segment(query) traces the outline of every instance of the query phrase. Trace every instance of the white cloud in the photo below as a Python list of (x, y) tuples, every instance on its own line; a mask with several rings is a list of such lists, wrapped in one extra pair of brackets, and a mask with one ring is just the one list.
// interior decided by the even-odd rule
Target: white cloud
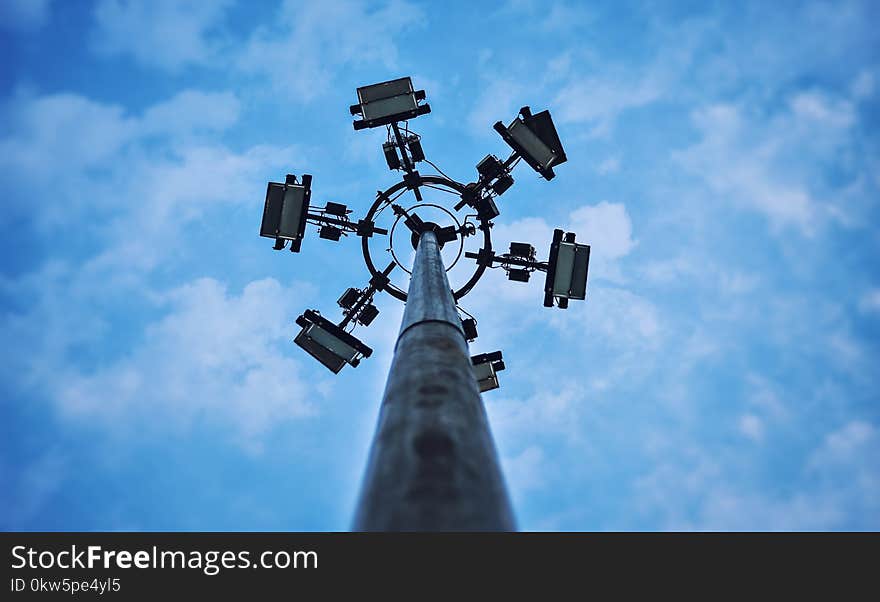
[(759, 285), (760, 277), (756, 274), (747, 273), (736, 271), (728, 271), (720, 274), (720, 289), (723, 293), (731, 295), (743, 295), (752, 292)]
[(594, 20), (594, 15), (582, 5), (577, 3), (554, 2), (547, 11), (547, 7), (542, 4), (540, 10), (546, 14), (540, 22), (540, 26), (543, 30), (554, 33), (561, 33), (568, 32), (574, 29), (581, 29), (591, 24)]
[[(648, 299), (625, 289), (600, 286), (594, 286), (588, 290), (589, 310), (578, 314), (584, 327), (583, 331), (577, 334), (595, 343), (598, 337), (606, 344), (614, 348), (627, 348), (631, 352), (639, 348), (656, 348), (664, 331), (659, 311), (655, 304)], [(563, 330), (570, 330), (563, 317), (555, 319), (556, 326)]]
[(829, 432), (825, 437), (822, 445), (815, 450), (810, 460), (810, 468), (815, 469), (833, 467), (854, 462), (860, 462), (868, 458), (876, 457), (869, 448), (877, 443), (876, 429), (869, 423), (863, 420), (853, 420), (836, 430)]
[(240, 113), (240, 102), (232, 92), (212, 93), (195, 90), (184, 90), (168, 100), (153, 105), (146, 110), (141, 120), (140, 127), (144, 134), (159, 134), (178, 136), (199, 130), (222, 131), (236, 123)]
[(577, 233), (579, 241), (591, 244), (591, 263), (594, 256), (606, 260), (617, 260), (629, 254), (638, 243), (632, 238), (632, 223), (625, 206), (620, 203), (610, 203), (606, 201), (602, 201), (595, 205), (583, 206), (571, 212), (569, 220), (571, 229)]
[(421, 8), (404, 0), (391, 0), (376, 7), (371, 7), (357, 0), (304, 3), (286, 0), (272, 26), (263, 26), (256, 30), (233, 64), (245, 73), (261, 76), (271, 83), (274, 89), (286, 98), (298, 100), (311, 100), (323, 93), (332, 83), (334, 69), (349, 65), (380, 64), (390, 71), (397, 67), (398, 49), (394, 39), (403, 31), (422, 24), (423, 14)]
[[(803, 182), (795, 181), (790, 183), (782, 182), (771, 164), (778, 154), (779, 139), (762, 132), (765, 128), (757, 128), (745, 120), (739, 108), (727, 105), (716, 105), (694, 113), (694, 121), (704, 138), (697, 145), (674, 155), (685, 168), (700, 175), (714, 193), (735, 203), (762, 212), (776, 225), (794, 225), (807, 234), (814, 230), (817, 211), (817, 201), (811, 197)], [(759, 140), (749, 140), (749, 136), (757, 136)]]
[(846, 100), (828, 98), (826, 95), (813, 91), (796, 94), (790, 103), (794, 117), (815, 122), (821, 126), (833, 129), (844, 129), (852, 126), (855, 121), (854, 107)]
[(84, 267), (88, 269), (115, 267), (129, 270), (152, 269), (175, 252), (183, 228), (208, 213), (225, 206), (244, 205), (259, 207), (263, 191), (257, 183), (265, 180), (265, 173), (294, 161), (294, 149), (262, 146), (253, 147), (241, 153), (234, 153), (223, 147), (197, 145), (180, 148), (175, 159), (133, 163), (121, 189), (128, 198), (138, 198), (139, 202), (116, 214), (106, 225), (107, 246)]
[(874, 93), (876, 86), (876, 76), (874, 72), (865, 70), (861, 72), (854, 81), (851, 87), (851, 93), (855, 99), (863, 99), (870, 98)]
[(596, 168), (596, 171), (601, 175), (605, 175), (617, 173), (620, 168), (620, 159), (616, 156), (605, 158)]
[(862, 313), (876, 313), (880, 312), (880, 288), (876, 288), (868, 291), (863, 294), (859, 301), (859, 308)]
[(270, 279), (248, 283), (239, 295), (230, 295), (220, 281), (204, 278), (177, 288), (163, 296), (170, 312), (146, 328), (143, 342), (116, 360), (90, 373), (68, 371), (65, 377), (53, 380), (51, 393), (66, 416), (104, 424), (118, 430), (165, 428), (188, 429), (198, 423), (217, 423), (233, 432), (233, 436), (247, 448), (258, 449), (261, 434), (285, 420), (302, 418), (314, 414), (315, 387), (300, 376), (299, 362), (289, 358), (286, 351), (292, 348), (291, 338), (293, 305), (305, 301), (302, 284), (286, 289)]
[(776, 420), (783, 420), (790, 416), (788, 405), (779, 392), (779, 385), (758, 373), (749, 373), (744, 376), (748, 389), (748, 393), (746, 399), (750, 405), (760, 412), (762, 416)]
[(86, 270), (113, 262), (127, 270), (151, 268), (174, 249), (178, 233), (187, 223), (224, 204), (259, 203), (261, 191), (256, 182), (265, 181), (265, 174), (295, 160), (293, 148), (255, 146), (237, 153), (209, 140), (209, 136), (232, 126), (238, 119), (241, 104), (232, 93), (213, 93), (195, 90), (185, 90), (144, 110), (141, 115), (128, 115), (117, 105), (100, 103), (78, 95), (65, 93), (15, 99), (9, 110), (15, 127), (6, 138), (0, 139), (0, 162), (6, 183), (13, 191), (8, 198), (14, 217), (18, 211), (33, 220), (30, 191), (45, 186), (47, 174), (65, 173), (63, 184), (57, 182), (54, 194), (44, 196), (34, 228), (48, 234), (74, 219), (84, 219), (92, 234), (100, 236), (105, 248), (85, 266)]
[(0, 142), (0, 164), (17, 177), (28, 174), (44, 174), (62, 166), (70, 170), (78, 170), (103, 164), (112, 157), (130, 140), (136, 129), (136, 124), (126, 117), (121, 106), (100, 103), (76, 94), (62, 93), (36, 97), (14, 98), (9, 109), (10, 120), (13, 125), (12, 133)]
[[(0, 325), (16, 353), (7, 352), (4, 372), (11, 387), (56, 400), (66, 411), (103, 423), (108, 428), (138, 420), (155, 425), (157, 419), (184, 426), (211, 413), (249, 449), (257, 448), (260, 435), (275, 421), (306, 415), (311, 407), (297, 391), (310, 390), (297, 380), (298, 365), (278, 349), (283, 337), (289, 338), (292, 292), (273, 281), (252, 282), (239, 296), (228, 295), (220, 282), (202, 279), (165, 295), (151, 286), (151, 272), (181, 250), (183, 228), (209, 213), (241, 202), (259, 208), (267, 172), (292, 159), (292, 149), (256, 146), (236, 153), (206, 138), (236, 123), (240, 106), (234, 95), (188, 90), (132, 116), (117, 107), (72, 94), (17, 98), (11, 105), (14, 128), (0, 146), (15, 151), (1, 155), (6, 178), (17, 191), (9, 196), (13, 207), (26, 208), (32, 197), (25, 191), (45, 186), (47, 174), (64, 173), (63, 184), (44, 200), (33, 226), (38, 234), (55, 236), (62, 227), (66, 241), (87, 242), (89, 251), (69, 261), (53, 260), (22, 276), (0, 280), (2, 290), (25, 303), (20, 311), (4, 313)], [(143, 344), (91, 370), (78, 367), (76, 347), (106, 348), (114, 324), (112, 315), (131, 295), (141, 304), (166, 304), (172, 312), (146, 329)], [(137, 329), (135, 317), (125, 327)]]
[(147, 108), (142, 116), (130, 115), (119, 105), (98, 102), (78, 94), (60, 93), (40, 96), (20, 95), (11, 102), (8, 111), (13, 127), (10, 135), (0, 141), (3, 165), (16, 172), (16, 177), (49, 173), (54, 170), (77, 171), (107, 166), (129, 144), (142, 141), (149, 136), (163, 136), (170, 141), (201, 130), (223, 130), (237, 121), (239, 113), (239, 102), (232, 93), (214, 93), (195, 90), (184, 90), (173, 97)]
[(0, 528), (7, 530), (22, 530), (21, 525), (25, 524), (41, 512), (46, 504), (63, 486), (73, 468), (68, 458), (58, 449), (52, 447), (40, 451), (36, 457), (17, 466), (13, 466), (4, 460), (0, 460), (0, 472), (3, 476), (4, 491), (0, 493), (0, 506), (4, 509), (0, 515)]
[(482, 87), (482, 91), (472, 103), (470, 112), (468, 114), (467, 121), (472, 131), (488, 136), (494, 133), (493, 124), (500, 120), (506, 122), (514, 116), (522, 105), (522, 101), (526, 92), (522, 85), (510, 79), (497, 78), (489, 81)]
[[(493, 432), (501, 439), (516, 440), (528, 439), (539, 433), (553, 433), (557, 436), (563, 437), (569, 442), (581, 440), (580, 417), (587, 410), (583, 384), (573, 379), (561, 380), (557, 379), (551, 386), (543, 386), (532, 390), (530, 395), (522, 397), (516, 396), (515, 391), (507, 390), (502, 386), (487, 407)], [(527, 463), (539, 460), (534, 451), (529, 453)]]
[(591, 135), (603, 136), (608, 134), (615, 119), (626, 110), (647, 105), (660, 98), (664, 88), (655, 76), (648, 74), (628, 79), (621, 75), (610, 74), (599, 77), (588, 76), (574, 79), (560, 90), (555, 99), (553, 105), (558, 108), (554, 113), (561, 122), (586, 123), (591, 129)]
[(218, 56), (220, 46), (214, 35), (224, 18), (232, 0), (217, 0), (209, 2), (201, 2), (189, 0), (101, 0), (95, 7), (96, 28), (94, 38), (94, 47), (98, 52), (109, 56), (120, 55), (129, 55), (142, 64), (170, 71), (177, 71), (186, 66), (206, 64)]
[(546, 483), (547, 471), (544, 453), (541, 447), (532, 445), (526, 448), (516, 456), (506, 459), (503, 463), (507, 482), (515, 499), (521, 497), (525, 493), (531, 490), (539, 489)]
[(741, 433), (750, 439), (757, 441), (762, 441), (764, 434), (764, 423), (761, 418), (753, 414), (743, 414), (738, 421), (738, 428)]
[[(621, 279), (618, 261), (628, 255), (637, 246), (637, 241), (633, 239), (632, 222), (624, 204), (620, 203), (612, 203), (603, 200), (593, 205), (583, 205), (571, 211), (566, 221), (558, 227), (573, 232), (577, 235), (576, 241), (591, 246), (589, 274), (591, 280), (601, 278), (617, 281)], [(512, 222), (498, 222), (492, 231), (493, 245), (504, 252), (510, 242), (528, 242), (533, 245), (540, 256), (544, 257), (552, 239), (553, 228), (543, 218), (528, 217)]]
[(794, 93), (781, 108), (771, 112), (759, 111), (754, 104), (713, 104), (692, 112), (692, 119), (701, 136), (700, 142), (672, 155), (679, 164), (703, 180), (714, 197), (764, 215), (777, 233), (791, 227), (808, 236), (814, 236), (820, 228), (831, 220), (851, 228), (861, 222), (855, 216), (863, 203), (858, 199), (866, 174), (859, 175), (846, 186), (830, 189), (820, 176), (826, 165), (845, 161), (850, 168), (859, 169), (859, 164), (843, 154), (859, 121), (854, 106), (849, 98), (816, 90), (807, 90)]
[(45, 25), (49, 18), (49, 12), (51, 0), (3, 0), (0, 4), (0, 28), (23, 31), (31, 31), (39, 29)]

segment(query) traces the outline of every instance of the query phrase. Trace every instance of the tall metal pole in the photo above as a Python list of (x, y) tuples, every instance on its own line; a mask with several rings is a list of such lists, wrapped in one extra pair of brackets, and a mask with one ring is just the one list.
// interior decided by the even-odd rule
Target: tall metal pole
[(433, 230), (420, 235), (403, 319), (384, 395), (377, 428), (354, 521), (354, 529), (360, 531), (428, 531), (515, 530), (515, 523), (477, 383), (472, 370), (469, 352), (442, 261), (439, 245)]

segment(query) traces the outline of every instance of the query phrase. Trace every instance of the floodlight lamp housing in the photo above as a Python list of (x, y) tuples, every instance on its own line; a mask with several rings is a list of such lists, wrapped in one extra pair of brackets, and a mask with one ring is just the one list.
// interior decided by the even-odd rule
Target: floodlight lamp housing
[(362, 358), (371, 356), (372, 350), (356, 338), (328, 320), (313, 310), (306, 310), (304, 314), (297, 318), (296, 322), (302, 329), (299, 334), (295, 337), (294, 342), (331, 371), (337, 374), (347, 364), (357, 366)]
[(359, 299), (361, 295), (361, 291), (355, 288), (348, 288), (340, 297), (337, 302), (340, 307), (346, 310), (351, 309)]
[(505, 173), (499, 177), (495, 181), (491, 186), (494, 193), (499, 196), (508, 190), (514, 183), (514, 179), (507, 173)]
[(490, 181), (501, 175), (504, 171), (503, 163), (494, 155), (487, 155), (475, 166), (481, 178), (486, 181)]
[(370, 303), (362, 308), (358, 315), (357, 320), (358, 323), (364, 326), (369, 326), (379, 314), (379, 310), (374, 304)]
[(476, 319), (472, 318), (467, 318), (462, 320), (462, 328), (466, 338), (469, 342), (473, 342), (478, 336)]
[(480, 393), (499, 388), (499, 384), (497, 372), (505, 369), (501, 351), (491, 352), (493, 353), (479, 354), (471, 357), (473, 371), (479, 386)]
[(509, 254), (514, 257), (519, 257), (525, 259), (535, 259), (535, 249), (530, 243), (511, 242), (509, 248)]
[(343, 204), (332, 202), (327, 202), (325, 207), (324, 212), (330, 215), (334, 215), (339, 217), (343, 217), (350, 212), (347, 208), (347, 206)]
[(306, 173), (302, 177), (302, 181), (298, 182), (295, 176), (288, 174), (284, 183), (269, 182), (264, 207), (260, 232), (261, 236), (276, 239), (275, 249), (282, 249), (286, 241), (291, 241), (291, 250), (298, 253), (305, 231), (307, 218), (310, 202), (312, 177)]
[(430, 105), (418, 103), (425, 98), (424, 90), (414, 90), (410, 76), (357, 88), (358, 104), (350, 106), (351, 115), (360, 115), (362, 119), (354, 121), (353, 125), (355, 130), (378, 127), (417, 117), (430, 112)]
[(508, 279), (512, 281), (523, 282), (528, 282), (530, 278), (531, 272), (526, 269), (510, 268), (507, 272)]
[(414, 135), (407, 138), (407, 146), (409, 150), (411, 159), (413, 163), (424, 161), (426, 159), (419, 137)]
[(329, 225), (324, 225), (319, 228), (319, 237), (323, 239), (334, 241), (339, 241), (343, 233), (341, 229), (337, 227)]
[(533, 115), (528, 107), (522, 107), (519, 114), (507, 127), (500, 121), (496, 122), (493, 127), (513, 150), (518, 155), (547, 180), (551, 179), (556, 176), (552, 168), (568, 161), (549, 111), (546, 110)]
[(489, 221), (500, 215), (500, 211), (498, 210), (497, 206), (492, 198), (487, 196), (477, 200), (476, 205), (476, 209), (479, 217), (484, 220)]
[(590, 245), (575, 243), (575, 233), (568, 233), (563, 236), (563, 230), (555, 229), (551, 245), (545, 283), (545, 291), (544, 306), (551, 307), (555, 304), (562, 309), (567, 308), (569, 300), (584, 300), (586, 296), (586, 289), (590, 252)]
[(396, 145), (390, 142), (385, 142), (382, 146), (387, 166), (391, 170), (397, 170), (401, 168), (400, 158), (397, 152)]

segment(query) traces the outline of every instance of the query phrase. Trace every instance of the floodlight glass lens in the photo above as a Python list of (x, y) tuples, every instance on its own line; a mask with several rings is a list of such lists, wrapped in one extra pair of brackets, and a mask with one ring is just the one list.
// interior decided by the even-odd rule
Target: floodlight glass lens
[(267, 190), (267, 195), (262, 225), (261, 226), (261, 236), (268, 237), (276, 237), (281, 219), (281, 215), (284, 197), (284, 186), (277, 183), (270, 183)]
[(473, 366), (473, 370), (481, 392), (484, 392), (499, 387), (497, 377), (491, 363), (492, 362), (485, 362)]
[(305, 334), (316, 343), (317, 343), (339, 357), (347, 361), (351, 361), (356, 357), (357, 351), (353, 348), (316, 324), (313, 324), (308, 327)]
[(570, 297), (573, 299), (585, 299), (589, 257), (590, 248), (586, 245), (577, 244), (575, 250)]
[(556, 296), (569, 297), (572, 283), (572, 274), (574, 266), (575, 256), (575, 243), (569, 243), (561, 242), (558, 251), (556, 266), (556, 271), (553, 286), (553, 294)]
[(524, 150), (537, 163), (543, 168), (551, 167), (556, 157), (555, 153), (529, 129), (521, 119), (517, 118), (508, 128), (510, 135)]
[(384, 98), (368, 103), (363, 106), (363, 116), (364, 120), (370, 121), (415, 110), (418, 108), (414, 94), (405, 94), (388, 98)]
[(411, 78), (406, 77), (395, 80), (358, 88), (357, 93), (361, 104), (370, 103), (377, 100), (387, 98), (394, 96), (403, 95), (413, 92)]
[(284, 193), (284, 198), (279, 227), (279, 236), (294, 239), (299, 237), (301, 220), (305, 195), (305, 187), (297, 185), (288, 185)]

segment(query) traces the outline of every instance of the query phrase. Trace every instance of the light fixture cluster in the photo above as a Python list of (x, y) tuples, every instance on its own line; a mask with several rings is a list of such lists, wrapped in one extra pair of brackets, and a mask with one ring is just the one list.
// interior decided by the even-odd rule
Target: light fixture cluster
[[(283, 249), (289, 243), (291, 252), (300, 252), (307, 224), (316, 225), (321, 239), (336, 241), (351, 233), (361, 238), (364, 259), (371, 276), (367, 288), (348, 288), (337, 300), (344, 317), (337, 325), (314, 310), (307, 310), (296, 320), (301, 329), (294, 341), (334, 373), (371, 355), (372, 350), (349, 332), (356, 326), (369, 326), (380, 313), (373, 302), (374, 294), (384, 291), (405, 302), (408, 294), (390, 282), (389, 274), (399, 263), (389, 236), (389, 250), (394, 260), (383, 270), (377, 270), (367, 241), (376, 235), (390, 235), (388, 229), (376, 227), (376, 220), (387, 207), (400, 225), (410, 230), (413, 248), (424, 231), (433, 230), (441, 246), (460, 240), (460, 254), (466, 237), (482, 235), (482, 246), (477, 253), (465, 252), (464, 257), (476, 260), (474, 273), (464, 285), (452, 293), (456, 302), (473, 288), (487, 268), (502, 267), (511, 281), (528, 282), (534, 271), (545, 272), (544, 306), (566, 308), (571, 299), (585, 300), (590, 247), (576, 242), (574, 233), (555, 230), (547, 261), (537, 261), (535, 248), (530, 243), (512, 242), (507, 253), (499, 255), (492, 250), (491, 230), (500, 212), (496, 200), (514, 185), (513, 169), (521, 159), (547, 181), (555, 177), (554, 168), (568, 161), (549, 111), (533, 114), (526, 105), (506, 127), (500, 120), (492, 126), (513, 151), (505, 161), (490, 153), (476, 164), (477, 180), (466, 184), (447, 178), (425, 155), (420, 136), (401, 123), (431, 112), (423, 90), (415, 90), (410, 77), (405, 77), (357, 88), (358, 103), (350, 107), (355, 130), (385, 126), (389, 135), (381, 147), (388, 169), (403, 172), (402, 181), (378, 193), (366, 216), (355, 223), (349, 216), (353, 212), (344, 204), (329, 201), (322, 207), (311, 207), (311, 175), (287, 176), (284, 183), (270, 182), (267, 190), (260, 235), (275, 240), (275, 249)], [(421, 218), (420, 207), (437, 205), (423, 202), (422, 191), (426, 187), (455, 194), (455, 213), (467, 207), (474, 211), (459, 222), (453, 211), (441, 207), (454, 224), (441, 225)], [(472, 356), (472, 364), (481, 392), (499, 387), (497, 373), (506, 368), (500, 351)], [(469, 343), (477, 339), (477, 320), (469, 314), (462, 318), (462, 332)], [(409, 190), (418, 202), (407, 210), (397, 199)], [(421, 175), (415, 166), (424, 160), (440, 175)]]

